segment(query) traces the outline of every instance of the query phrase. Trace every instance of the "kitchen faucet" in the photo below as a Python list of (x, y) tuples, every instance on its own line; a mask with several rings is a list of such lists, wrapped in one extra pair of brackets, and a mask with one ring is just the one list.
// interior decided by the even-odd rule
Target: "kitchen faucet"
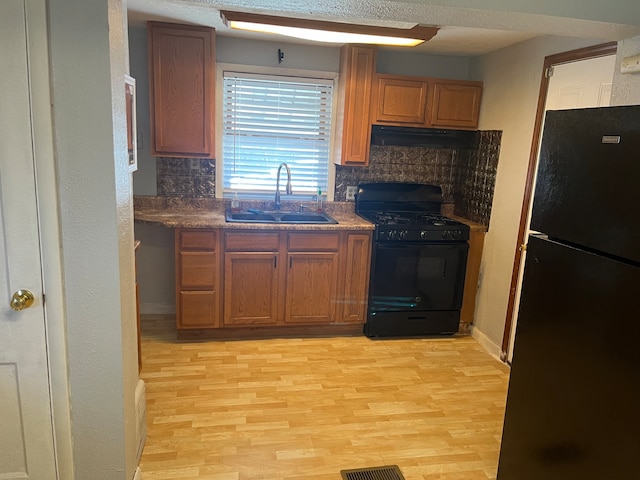
[(281, 163), (278, 168), (277, 173), (277, 178), (275, 196), (275, 209), (280, 210), (281, 203), (280, 198), (279, 184), (280, 182), (281, 170), (284, 165), (287, 175), (286, 194), (292, 194), (291, 175), (289, 166), (285, 163)]

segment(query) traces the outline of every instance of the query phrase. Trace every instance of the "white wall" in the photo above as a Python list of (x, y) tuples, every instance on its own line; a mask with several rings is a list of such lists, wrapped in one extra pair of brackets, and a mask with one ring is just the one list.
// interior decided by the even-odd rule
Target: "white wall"
[(484, 81), (484, 88), (479, 128), (483, 130), (499, 130), (503, 131), (490, 226), (486, 237), (481, 270), (481, 279), (477, 302), (474, 334), (492, 354), (500, 355), (522, 203), (544, 58), (549, 55), (600, 43), (596, 41), (555, 37), (542, 37), (523, 42), (480, 57), (472, 61), (471, 76)]
[(462, 80), (475, 80), (469, 77), (470, 61), (470, 57), (460, 56), (451, 56), (419, 54), (394, 50), (389, 50), (382, 47), (378, 49), (377, 60), (377, 72), (379, 73), (442, 78)]
[(635, 105), (640, 104), (640, 73), (624, 74), (620, 73), (620, 66), (623, 59), (630, 56), (640, 55), (640, 36), (618, 42), (616, 67), (614, 71), (614, 76), (611, 103), (613, 105)]
[(127, 46), (126, 23), (122, 0), (49, 0), (49, 27), (52, 95), (61, 251), (52, 254), (60, 258), (64, 283), (65, 326), (73, 442), (73, 465), (76, 479), (107, 480), (130, 480), (136, 467), (135, 390), (138, 374), (137, 370), (131, 176), (128, 171), (124, 85)]
[(133, 175), (133, 195), (156, 195), (157, 191), (156, 174), (156, 159), (150, 155), (150, 117), (148, 70), (148, 61), (146, 37), (146, 30), (142, 28), (129, 28), (129, 67), (131, 76), (136, 79), (136, 103), (138, 148), (137, 155), (138, 169)]

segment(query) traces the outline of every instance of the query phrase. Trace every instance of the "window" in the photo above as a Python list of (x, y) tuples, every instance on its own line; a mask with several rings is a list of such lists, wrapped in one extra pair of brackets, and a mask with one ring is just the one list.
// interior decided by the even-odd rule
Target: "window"
[[(293, 194), (297, 196), (308, 197), (327, 191), (331, 132), (333, 80), (258, 75), (225, 71), (223, 78), (223, 135), (222, 158), (223, 192), (225, 196), (235, 192), (245, 197), (274, 195), (277, 171), (280, 163), (287, 163), (291, 170)], [(281, 190), (286, 180), (285, 175), (282, 171)]]

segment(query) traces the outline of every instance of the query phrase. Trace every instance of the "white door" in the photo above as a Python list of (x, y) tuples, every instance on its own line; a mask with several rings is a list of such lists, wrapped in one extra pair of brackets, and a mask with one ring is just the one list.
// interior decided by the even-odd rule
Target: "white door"
[[(616, 58), (615, 54), (602, 57), (592, 58), (553, 66), (548, 86), (545, 110), (560, 110), (578, 108), (609, 106)], [(522, 258), (515, 300), (515, 305), (508, 349), (508, 361), (512, 362), (522, 279), (526, 252), (524, 250)], [(529, 205), (529, 216), (526, 223), (530, 223), (531, 205)], [(527, 238), (531, 231), (527, 228)]]
[[(25, 0), (0, 0), (0, 119), (0, 456), (0, 479), (15, 479), (52, 480), (58, 478), (56, 471), (44, 310), (36, 199), (29, 84), (28, 48), (25, 7)], [(11, 308), (11, 298), (19, 290), (28, 290), (33, 293), (34, 300), (32, 305), (20, 311)]]

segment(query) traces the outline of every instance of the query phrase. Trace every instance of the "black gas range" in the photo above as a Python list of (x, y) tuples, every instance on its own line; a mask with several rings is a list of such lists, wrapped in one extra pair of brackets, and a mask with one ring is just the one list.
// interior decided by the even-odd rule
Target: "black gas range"
[(468, 248), (469, 226), (440, 214), (443, 201), (440, 186), (412, 183), (369, 183), (359, 185), (356, 196), (356, 214), (375, 224), (367, 318), (364, 329), (366, 335), (372, 337), (440, 335), (457, 333), (462, 302)]

